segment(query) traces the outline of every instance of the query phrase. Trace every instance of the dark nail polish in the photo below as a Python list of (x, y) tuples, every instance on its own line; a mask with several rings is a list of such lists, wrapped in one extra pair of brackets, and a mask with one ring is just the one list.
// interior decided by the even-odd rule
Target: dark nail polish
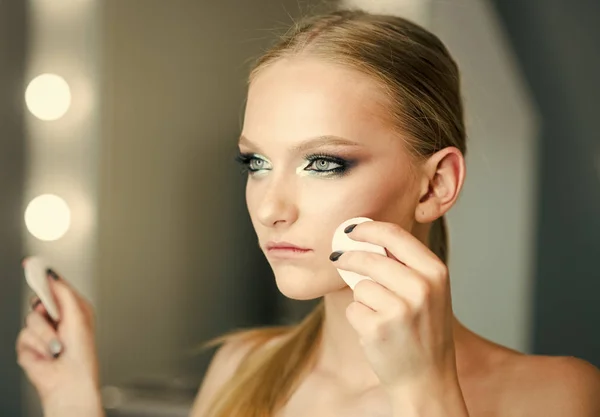
[(334, 262), (338, 260), (339, 258), (343, 253), (342, 251), (335, 251), (330, 254), (329, 259)]
[(46, 272), (52, 279), (57, 280), (59, 279), (59, 277), (50, 267)]
[(357, 225), (358, 224), (353, 224), (348, 226), (344, 229), (345, 234), (346, 233), (347, 234), (353, 231), (354, 229)]

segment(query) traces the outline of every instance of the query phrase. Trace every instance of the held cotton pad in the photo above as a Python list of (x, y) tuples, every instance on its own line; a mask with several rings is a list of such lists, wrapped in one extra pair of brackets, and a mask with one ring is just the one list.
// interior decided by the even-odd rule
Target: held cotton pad
[(24, 271), (26, 280), (30, 288), (34, 291), (41, 301), (51, 318), (55, 321), (59, 321), (59, 313), (48, 283), (48, 277), (46, 272), (48, 268), (47, 264), (40, 257), (28, 257), (23, 262)]
[[(386, 256), (386, 252), (384, 248), (380, 246), (371, 243), (352, 240), (343, 230), (348, 226), (354, 224), (358, 224), (374, 220), (364, 217), (357, 217), (345, 221), (335, 230), (332, 242), (332, 250), (345, 252), (351, 250), (373, 252)], [(354, 272), (343, 270), (338, 268), (337, 270), (342, 278), (353, 291), (357, 283), (365, 279), (372, 279)]]

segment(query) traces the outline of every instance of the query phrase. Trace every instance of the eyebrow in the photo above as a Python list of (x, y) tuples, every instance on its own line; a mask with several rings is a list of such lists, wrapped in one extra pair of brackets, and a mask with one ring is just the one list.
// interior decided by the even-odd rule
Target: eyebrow
[[(299, 153), (312, 149), (327, 145), (332, 146), (362, 146), (360, 143), (334, 135), (324, 135), (312, 138), (311, 138), (297, 145), (292, 147), (292, 150)], [(254, 147), (258, 149), (259, 147), (242, 134), (239, 140), (239, 144)]]

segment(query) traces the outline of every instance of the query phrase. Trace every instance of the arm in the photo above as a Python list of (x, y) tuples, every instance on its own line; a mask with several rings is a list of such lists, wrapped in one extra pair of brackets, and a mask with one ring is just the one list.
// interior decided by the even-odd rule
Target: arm
[(79, 386), (75, 389), (70, 390), (68, 395), (56, 395), (45, 400), (43, 404), (44, 417), (79, 417), (84, 415), (87, 417), (105, 417), (104, 411), (99, 390), (91, 384), (89, 387)]

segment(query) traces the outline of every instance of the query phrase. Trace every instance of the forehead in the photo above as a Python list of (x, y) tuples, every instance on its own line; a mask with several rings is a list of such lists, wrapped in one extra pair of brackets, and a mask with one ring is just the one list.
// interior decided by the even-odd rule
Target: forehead
[(244, 135), (255, 142), (261, 142), (284, 139), (294, 141), (322, 135), (335, 135), (358, 141), (367, 139), (374, 136), (389, 137), (391, 133), (389, 127), (384, 124), (381, 111), (382, 96), (375, 83), (364, 74), (332, 64), (308, 58), (281, 59), (260, 72), (250, 85), (244, 123)]

